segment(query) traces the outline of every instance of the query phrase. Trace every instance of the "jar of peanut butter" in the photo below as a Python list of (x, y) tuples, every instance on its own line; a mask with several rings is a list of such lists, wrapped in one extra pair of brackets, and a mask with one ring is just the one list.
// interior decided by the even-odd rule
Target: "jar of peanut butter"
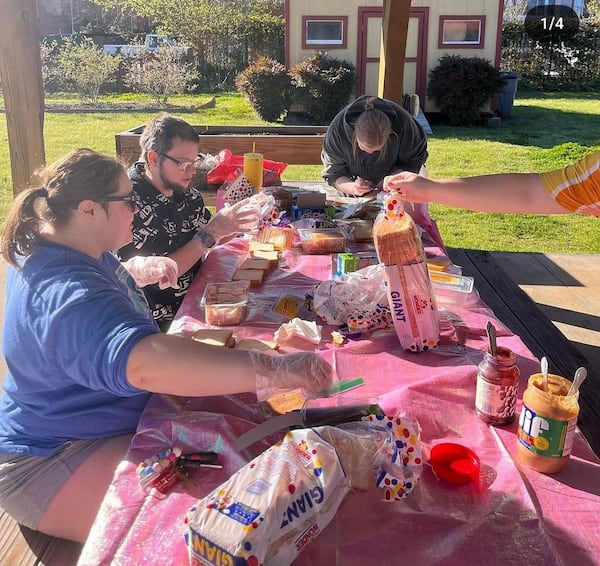
[(523, 406), (519, 421), (518, 434), (518, 450), (521, 461), (533, 469), (542, 473), (550, 474), (559, 472), (566, 464), (570, 455), (579, 412), (578, 392), (568, 396), (571, 381), (553, 374), (548, 374), (548, 390), (544, 391), (543, 374), (533, 374), (528, 381), (528, 386), (523, 396)]

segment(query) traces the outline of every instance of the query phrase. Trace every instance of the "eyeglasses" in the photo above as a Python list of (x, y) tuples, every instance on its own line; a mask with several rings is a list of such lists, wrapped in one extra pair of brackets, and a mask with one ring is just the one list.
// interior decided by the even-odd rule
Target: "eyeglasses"
[(179, 160), (165, 153), (159, 152), (159, 155), (169, 160), (177, 165), (181, 171), (185, 171), (192, 167), (197, 168), (200, 163), (200, 158), (197, 158), (192, 161)]
[(140, 208), (140, 203), (138, 198), (136, 194), (132, 190), (128, 195), (122, 196), (111, 195), (100, 198), (93, 199), (97, 202), (110, 202), (117, 201), (126, 202), (129, 206), (132, 212), (134, 212)]

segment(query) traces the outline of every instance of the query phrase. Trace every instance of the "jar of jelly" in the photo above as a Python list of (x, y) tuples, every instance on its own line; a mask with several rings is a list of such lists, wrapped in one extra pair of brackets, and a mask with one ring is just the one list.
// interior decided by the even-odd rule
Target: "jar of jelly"
[(516, 408), (520, 371), (516, 364), (516, 356), (510, 349), (498, 346), (494, 355), (488, 350), (478, 368), (475, 405), (477, 415), (485, 422), (492, 425), (505, 425), (514, 421), (516, 416)]
[(528, 386), (523, 395), (523, 405), (520, 417), (517, 438), (519, 458), (527, 466), (542, 473), (550, 474), (559, 472), (565, 465), (569, 459), (576, 427), (579, 410), (578, 399), (579, 391), (569, 394), (571, 382), (563, 377), (549, 374), (547, 391), (544, 387), (542, 374), (533, 374), (528, 381)]

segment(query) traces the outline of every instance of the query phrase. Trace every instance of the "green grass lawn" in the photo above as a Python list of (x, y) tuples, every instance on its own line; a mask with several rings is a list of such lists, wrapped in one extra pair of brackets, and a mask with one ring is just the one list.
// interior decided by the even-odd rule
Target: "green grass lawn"
[[(458, 128), (432, 122), (433, 135), (429, 140), (429, 158), (427, 164), (430, 176), (436, 178), (514, 171), (527, 172), (549, 170), (572, 162), (594, 148), (600, 148), (600, 100), (595, 96), (584, 93), (536, 93), (518, 92), (511, 118), (504, 120), (500, 128)], [(600, 220), (576, 215), (537, 216), (475, 213), (431, 204), (430, 209), (448, 246), (501, 251), (541, 251), (549, 253), (600, 253)], [(112, 113), (64, 113), (46, 112), (45, 117), (45, 137), (46, 157), (49, 162), (75, 147), (88, 147), (109, 154), (115, 154), (115, 134), (144, 123), (156, 113), (123, 111)], [(177, 113), (192, 124), (224, 125), (248, 125), (265, 123), (255, 117), (249, 107), (237, 93), (217, 95), (216, 108)], [(5, 116), (0, 113), (0, 219), (3, 219), (12, 198), (9, 154)], [(284, 180), (320, 180), (320, 166), (289, 166), (284, 173)], [(169, 104), (196, 107), (209, 99), (210, 95), (172, 97)], [(126, 97), (107, 97), (104, 101), (127, 102), (141, 100), (130, 95)], [(64, 104), (73, 101), (61, 99)], [(48, 104), (55, 101), (47, 97)]]

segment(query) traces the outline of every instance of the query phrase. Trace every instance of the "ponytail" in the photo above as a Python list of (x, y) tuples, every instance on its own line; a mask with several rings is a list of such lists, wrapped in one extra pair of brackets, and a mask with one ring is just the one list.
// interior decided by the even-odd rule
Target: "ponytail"
[(40, 236), (39, 229), (43, 218), (39, 212), (40, 206), (36, 205), (37, 199), (42, 198), (46, 199), (46, 207), (48, 207), (48, 191), (45, 187), (26, 189), (17, 195), (6, 218), (1, 241), (1, 254), (7, 262), (18, 268), (19, 267), (17, 256), (25, 257), (31, 254), (32, 249), (36, 244)]
[(365, 100), (365, 107), (364, 111), (367, 112), (371, 110), (375, 110), (374, 105), (374, 104), (377, 99), (377, 97), (371, 96)]

